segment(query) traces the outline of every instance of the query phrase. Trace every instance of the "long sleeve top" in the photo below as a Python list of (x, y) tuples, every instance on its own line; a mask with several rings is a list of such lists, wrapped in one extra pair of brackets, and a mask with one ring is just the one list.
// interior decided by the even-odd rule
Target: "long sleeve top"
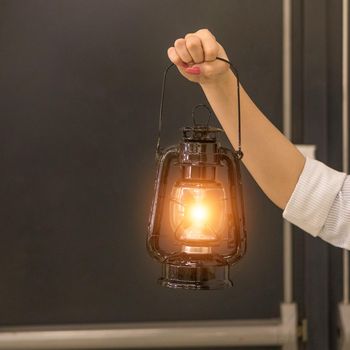
[(330, 168), (324, 164), (314, 159), (306, 158), (305, 165), (294, 190), (283, 212), (283, 217), (288, 221), (294, 224), (315, 237), (317, 236), (334, 245), (340, 247), (350, 250), (350, 177), (343, 173)]

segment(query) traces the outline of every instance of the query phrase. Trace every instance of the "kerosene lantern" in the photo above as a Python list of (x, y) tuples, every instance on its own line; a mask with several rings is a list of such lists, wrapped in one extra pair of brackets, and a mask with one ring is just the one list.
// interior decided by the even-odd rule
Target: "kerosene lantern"
[[(196, 289), (220, 289), (233, 286), (229, 274), (229, 267), (242, 258), (246, 251), (246, 236), (240, 168), (240, 162), (243, 155), (240, 148), (240, 102), (238, 74), (229, 61), (217, 58), (230, 64), (237, 76), (238, 116), (238, 150), (231, 150), (220, 145), (217, 137), (223, 130), (209, 126), (210, 112), (206, 105), (197, 105), (192, 112), (193, 125), (182, 129), (182, 139), (179, 144), (160, 150), (160, 139), (164, 97), (167, 73), (173, 64), (167, 67), (164, 73), (159, 121), (159, 132), (157, 148), (157, 162), (158, 168), (148, 230), (147, 247), (150, 254), (162, 264), (162, 276), (158, 281), (163, 286), (173, 288)], [(197, 123), (195, 114), (199, 107), (205, 107), (209, 112), (209, 117), (207, 123)]]

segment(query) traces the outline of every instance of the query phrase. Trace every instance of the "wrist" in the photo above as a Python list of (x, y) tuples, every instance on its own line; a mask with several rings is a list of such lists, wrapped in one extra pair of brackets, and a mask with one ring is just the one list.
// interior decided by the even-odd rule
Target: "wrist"
[(223, 88), (228, 87), (232, 85), (232, 83), (236, 83), (236, 78), (232, 71), (230, 69), (225, 72), (214, 79), (209, 79), (203, 82), (199, 83), (201, 87), (203, 90), (208, 89), (212, 89)]
[(218, 94), (228, 97), (234, 92), (236, 91), (236, 87), (237, 81), (236, 77), (231, 70), (229, 70), (216, 79), (204, 83), (200, 83), (200, 85), (207, 98), (210, 96), (215, 96)]

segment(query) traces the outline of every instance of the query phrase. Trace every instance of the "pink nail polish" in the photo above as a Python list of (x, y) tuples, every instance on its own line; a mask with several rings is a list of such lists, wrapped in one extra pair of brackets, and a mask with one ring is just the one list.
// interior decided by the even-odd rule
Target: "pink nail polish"
[(186, 69), (185, 68), (185, 72), (189, 74), (199, 75), (200, 73), (200, 67), (190, 67)]

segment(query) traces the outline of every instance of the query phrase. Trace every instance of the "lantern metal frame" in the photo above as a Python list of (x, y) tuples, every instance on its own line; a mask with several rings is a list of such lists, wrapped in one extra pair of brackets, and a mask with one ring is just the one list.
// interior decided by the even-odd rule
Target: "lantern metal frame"
[[(164, 103), (167, 74), (174, 64), (167, 66), (164, 72), (160, 105), (158, 137), (156, 152), (158, 167), (155, 184), (155, 191), (148, 228), (147, 248), (151, 256), (163, 264), (162, 277), (157, 281), (163, 286), (173, 288), (196, 289), (219, 289), (231, 287), (232, 283), (229, 277), (229, 267), (241, 259), (246, 251), (246, 235), (243, 198), (240, 168), (240, 162), (243, 156), (241, 148), (241, 119), (240, 96), (240, 85), (238, 72), (228, 60), (218, 57), (217, 59), (228, 63), (235, 74), (237, 79), (238, 139), (238, 150), (233, 150), (221, 146), (217, 141), (217, 133), (224, 131), (219, 128), (210, 127), (209, 122), (211, 114), (210, 110), (205, 104), (200, 104), (194, 107), (192, 111), (193, 127), (183, 127), (183, 142), (179, 145), (171, 146), (163, 150), (160, 146)], [(167, 185), (167, 179), (170, 165), (177, 160), (185, 169), (191, 170), (184, 176), (191, 178), (193, 172), (204, 172), (200, 176), (202, 180), (214, 175), (215, 180), (215, 168), (225, 162), (227, 169), (232, 213), (234, 217), (228, 230), (233, 239), (235, 245), (232, 253), (223, 257), (209, 254), (203, 258), (203, 255), (180, 254), (174, 258), (161, 249), (158, 242), (160, 235)], [(198, 124), (195, 118), (195, 112), (200, 107), (205, 107), (209, 113), (207, 124)], [(234, 206), (231, 203), (240, 203)]]

